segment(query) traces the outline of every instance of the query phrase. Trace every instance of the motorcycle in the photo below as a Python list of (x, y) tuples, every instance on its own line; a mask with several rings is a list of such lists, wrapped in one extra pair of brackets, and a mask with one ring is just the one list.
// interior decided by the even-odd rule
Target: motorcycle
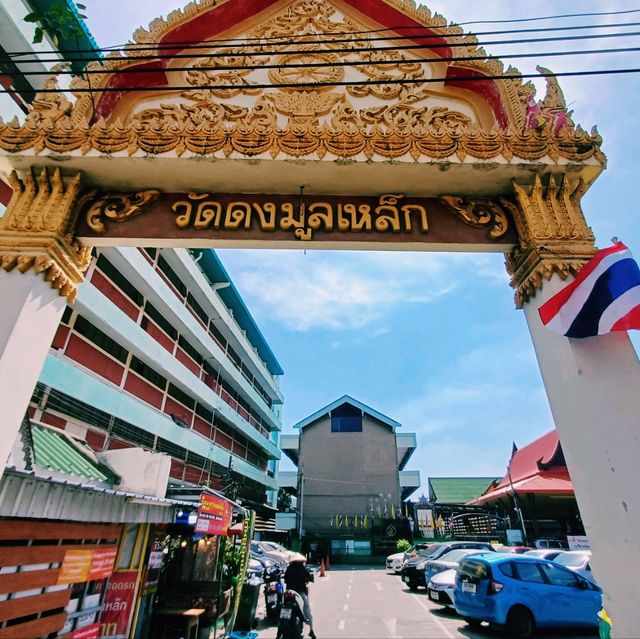
[(278, 580), (266, 581), (264, 590), (265, 598), (266, 619), (271, 623), (277, 623), (280, 618), (280, 613), (284, 598), (284, 591), (285, 589), (281, 579), (276, 579)]
[(290, 590), (285, 590), (283, 597), (283, 601), (281, 607), (276, 639), (303, 639), (304, 619), (303, 610), (305, 605), (302, 598), (296, 591)]

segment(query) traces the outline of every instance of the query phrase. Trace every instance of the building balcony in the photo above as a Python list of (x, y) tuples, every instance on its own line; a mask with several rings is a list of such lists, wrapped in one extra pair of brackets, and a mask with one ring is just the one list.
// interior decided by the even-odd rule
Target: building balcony
[(396, 442), (397, 454), (398, 470), (402, 471), (417, 447), (416, 433), (402, 433), (396, 432)]
[(401, 500), (405, 500), (418, 489), (421, 487), (420, 471), (401, 471), (398, 473), (401, 492)]

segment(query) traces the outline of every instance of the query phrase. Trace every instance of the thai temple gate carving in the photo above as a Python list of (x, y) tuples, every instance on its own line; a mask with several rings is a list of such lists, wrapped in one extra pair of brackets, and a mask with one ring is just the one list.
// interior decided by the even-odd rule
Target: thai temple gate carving
[[(58, 295), (73, 300), (94, 246), (226, 246), (503, 251), (518, 307), (523, 307), (594, 554), (594, 568), (620, 636), (640, 626), (637, 608), (630, 598), (636, 587), (612, 572), (620, 553), (629, 558), (628, 575), (640, 573), (639, 498), (629, 493), (640, 444), (628, 434), (638, 415), (633, 408), (640, 389), (637, 359), (626, 335), (607, 336), (598, 347), (545, 334), (536, 309), (595, 253), (594, 239), (579, 202), (606, 165), (598, 131), (587, 132), (573, 122), (560, 87), (549, 69), (539, 68), (547, 83), (545, 96), (537, 100), (534, 85), (514, 69), (487, 55), (474, 36), (408, 0), (369, 0), (366, 16), (355, 0), (260, 0), (254, 3), (200, 0), (134, 33), (134, 42), (92, 63), (63, 90), (63, 77), (51, 79), (36, 99), (25, 122), (0, 122), (0, 168), (11, 173), (14, 196), (0, 226), (0, 291), (6, 300), (22, 275), (51, 283), (49, 298), (42, 287), (11, 303), (28, 305), (35, 293), (39, 309), (55, 306), (47, 322), (62, 316)], [(2, 437), (9, 442), (17, 432), (29, 398), (2, 417)], [(0, 358), (0, 381), (10, 378), (16, 359)], [(615, 472), (597, 466), (605, 448)], [(608, 401), (620, 407), (616, 416), (603, 413)], [(44, 357), (48, 348), (45, 338), (33, 358)], [(10, 445), (3, 441), (0, 452), (6, 458)]]

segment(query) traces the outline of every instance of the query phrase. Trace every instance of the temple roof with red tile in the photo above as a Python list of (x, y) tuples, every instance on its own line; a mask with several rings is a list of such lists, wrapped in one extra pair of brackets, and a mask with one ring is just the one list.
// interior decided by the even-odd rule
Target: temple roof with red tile
[(573, 494), (573, 487), (556, 430), (553, 430), (520, 449), (514, 449), (507, 473), (498, 483), (490, 486), (484, 494), (471, 502), (471, 504), (484, 504), (516, 493), (557, 494)]

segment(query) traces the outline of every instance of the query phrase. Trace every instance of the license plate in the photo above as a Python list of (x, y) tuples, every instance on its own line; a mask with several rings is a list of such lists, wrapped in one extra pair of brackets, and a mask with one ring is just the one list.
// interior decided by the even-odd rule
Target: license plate
[(429, 593), (429, 597), (433, 600), (435, 601), (439, 601), (440, 597), (438, 592), (434, 591), (430, 591)]
[(283, 619), (291, 619), (292, 614), (292, 610), (289, 608), (283, 608), (280, 613), (280, 618)]
[(462, 591), (464, 592), (468, 592), (474, 594), (476, 593), (476, 584), (475, 584), (468, 582), (462, 582)]
[(269, 603), (278, 601), (277, 600), (277, 595), (275, 594), (271, 595), (268, 595), (267, 600)]

